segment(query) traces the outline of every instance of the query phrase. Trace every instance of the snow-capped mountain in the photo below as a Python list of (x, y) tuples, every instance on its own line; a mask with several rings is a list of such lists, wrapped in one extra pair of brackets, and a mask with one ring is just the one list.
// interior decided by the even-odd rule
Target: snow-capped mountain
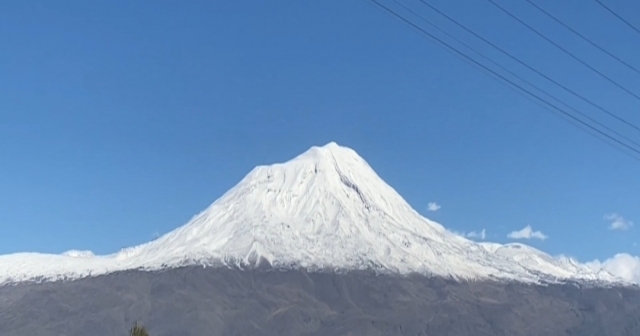
[(531, 282), (567, 279), (577, 280), (618, 281), (607, 272), (595, 272), (569, 258), (555, 258), (533, 248), (519, 244), (475, 243), (447, 230), (441, 225), (422, 217), (353, 150), (330, 143), (322, 147), (314, 147), (288, 162), (255, 168), (243, 180), (185, 225), (151, 242), (104, 256), (96, 256), (88, 251), (72, 251), (59, 255), (27, 253), (0, 256), (0, 283), (34, 280), (71, 279), (129, 269), (158, 269), (193, 264), (217, 265), (232, 264), (254, 264), (264, 259), (276, 267), (295, 267), (337, 270), (374, 269), (381, 272), (416, 273), (453, 277), (459, 279), (499, 279)]

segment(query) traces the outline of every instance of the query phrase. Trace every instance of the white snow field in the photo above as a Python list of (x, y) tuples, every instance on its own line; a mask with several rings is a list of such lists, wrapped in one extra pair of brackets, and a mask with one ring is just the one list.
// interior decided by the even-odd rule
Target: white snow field
[(256, 167), (240, 182), (187, 224), (148, 243), (125, 249), (111, 255), (97, 256), (88, 251), (72, 251), (59, 255), (22, 253), (0, 256), (0, 284), (16, 282), (73, 279), (131, 269), (153, 270), (189, 265), (247, 265), (264, 258), (275, 267), (319, 268), (333, 270), (374, 269), (378, 271), (405, 274), (416, 272), (429, 275), (450, 276), (457, 279), (474, 280), (493, 279), (531, 282), (573, 280), (612, 283), (620, 280), (605, 271), (595, 271), (569, 258), (553, 257), (526, 245), (514, 244), (476, 243), (446, 230), (443, 226), (421, 216), (352, 149), (330, 143), (322, 147), (314, 147), (286, 163)]

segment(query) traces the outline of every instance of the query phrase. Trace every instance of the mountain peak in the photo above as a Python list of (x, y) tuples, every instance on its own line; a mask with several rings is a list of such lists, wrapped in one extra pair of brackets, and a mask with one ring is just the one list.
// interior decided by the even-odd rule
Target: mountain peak
[(330, 142), (322, 146), (313, 146), (303, 153), (291, 160), (283, 164), (299, 161), (306, 161), (310, 160), (319, 163), (326, 161), (329, 163), (334, 164), (341, 162), (345, 165), (347, 162), (354, 163), (366, 163), (364, 159), (354, 150), (348, 147), (338, 145), (336, 142)]
[(190, 264), (253, 264), (265, 259), (275, 267), (307, 267), (349, 270), (368, 268), (389, 272), (408, 273), (414, 272), (468, 279), (495, 278), (537, 282), (541, 277), (603, 279), (609, 275), (588, 273), (583, 267), (577, 268), (545, 255), (540, 251), (516, 253), (499, 245), (480, 245), (449, 232), (442, 226), (421, 216), (352, 149), (331, 142), (323, 146), (311, 148), (302, 154), (284, 163), (256, 167), (235, 186), (185, 225), (146, 244), (125, 249), (113, 255), (99, 256), (75, 252), (57, 256), (28, 254), (0, 257), (0, 283), (9, 279), (77, 277), (135, 268), (155, 269)]
[[(265, 258), (275, 265), (282, 264), (326, 265), (346, 268), (363, 263), (387, 263), (385, 255), (390, 255), (395, 247), (391, 246), (403, 242), (388, 242), (411, 232), (429, 236), (435, 241), (442, 241), (446, 230), (438, 224), (422, 219), (395, 190), (385, 183), (366, 162), (354, 150), (331, 143), (321, 147), (313, 147), (295, 158), (284, 163), (256, 167), (244, 179), (188, 224), (150, 244), (147, 249), (182, 252), (199, 248), (198, 254), (208, 254), (214, 259), (239, 259), (246, 263), (252, 262), (258, 257)], [(423, 264), (412, 255), (413, 263)], [(385, 249), (378, 248), (385, 245), (390, 245)], [(139, 253), (146, 253), (142, 248)]]

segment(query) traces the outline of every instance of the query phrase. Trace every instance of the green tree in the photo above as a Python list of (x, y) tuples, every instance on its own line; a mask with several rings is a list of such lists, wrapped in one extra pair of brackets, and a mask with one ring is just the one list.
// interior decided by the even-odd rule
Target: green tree
[(130, 330), (129, 336), (149, 336), (149, 334), (144, 326), (140, 325), (136, 322), (132, 328)]

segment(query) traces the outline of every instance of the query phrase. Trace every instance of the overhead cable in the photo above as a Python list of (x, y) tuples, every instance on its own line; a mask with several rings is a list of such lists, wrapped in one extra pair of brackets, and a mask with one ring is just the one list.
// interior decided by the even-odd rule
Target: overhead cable
[(621, 59), (604, 48), (594, 42), (570, 26), (566, 24), (555, 16), (541, 7), (532, 0), (524, 0), (552, 19), (556, 22), (575, 34), (588, 43), (617, 61), (639, 74), (640, 74), (640, 70), (635, 67), (627, 62)]
[(526, 63), (519, 58), (474, 31), (450, 16), (440, 10), (436, 7), (424, 0), (418, 0), (422, 3), (451, 22), (494, 48), (511, 59), (546, 79), (585, 102), (626, 125), (640, 132), (640, 127), (610, 111), (602, 106), (594, 102), (588, 98), (580, 94), (554, 79)]
[(538, 86), (537, 86), (530, 81), (515, 73), (492, 59), (465, 42), (454, 36), (431, 21), (422, 15), (421, 15), (398, 0), (392, 0), (396, 3), (431, 26), (448, 37), (461, 44), (491, 63), (516, 78), (550, 98), (577, 114), (628, 142), (638, 147), (635, 148), (640, 150), (640, 143), (632, 139), (617, 131), (597, 120), (569, 105)]
[(530, 99), (535, 98), (535, 102), (549, 111), (558, 115), (558, 113), (569, 120), (572, 120), (572, 124), (582, 129), (588, 129), (590, 134), (604, 141), (608, 144), (635, 159), (640, 161), (640, 150), (614, 137), (565, 111), (557, 106), (549, 102), (527, 89), (509, 79), (467, 55), (421, 27), (381, 3), (377, 0), (369, 0), (374, 4), (385, 12), (399, 19), (412, 27), (425, 36), (436, 42), (441, 46), (445, 47), (446, 50), (453, 53), (467, 62), (496, 79), (496, 77), (511, 85), (510, 88), (516, 88), (518, 93)]
[(622, 17), (622, 16), (618, 14), (609, 7), (599, 0), (595, 0), (598, 4), (609, 12), (627, 25), (632, 29), (639, 33), (640, 33), (640, 29), (639, 29), (632, 24), (627, 20)]
[(486, 0), (489, 2), (512, 18), (517, 21), (542, 38), (572, 58), (579, 62), (611, 83), (629, 94), (639, 100), (640, 100), (640, 96), (617, 82), (591, 65), (563, 47), (549, 38), (533, 27), (525, 22), (517, 16), (508, 10), (497, 3), (493, 0)]

